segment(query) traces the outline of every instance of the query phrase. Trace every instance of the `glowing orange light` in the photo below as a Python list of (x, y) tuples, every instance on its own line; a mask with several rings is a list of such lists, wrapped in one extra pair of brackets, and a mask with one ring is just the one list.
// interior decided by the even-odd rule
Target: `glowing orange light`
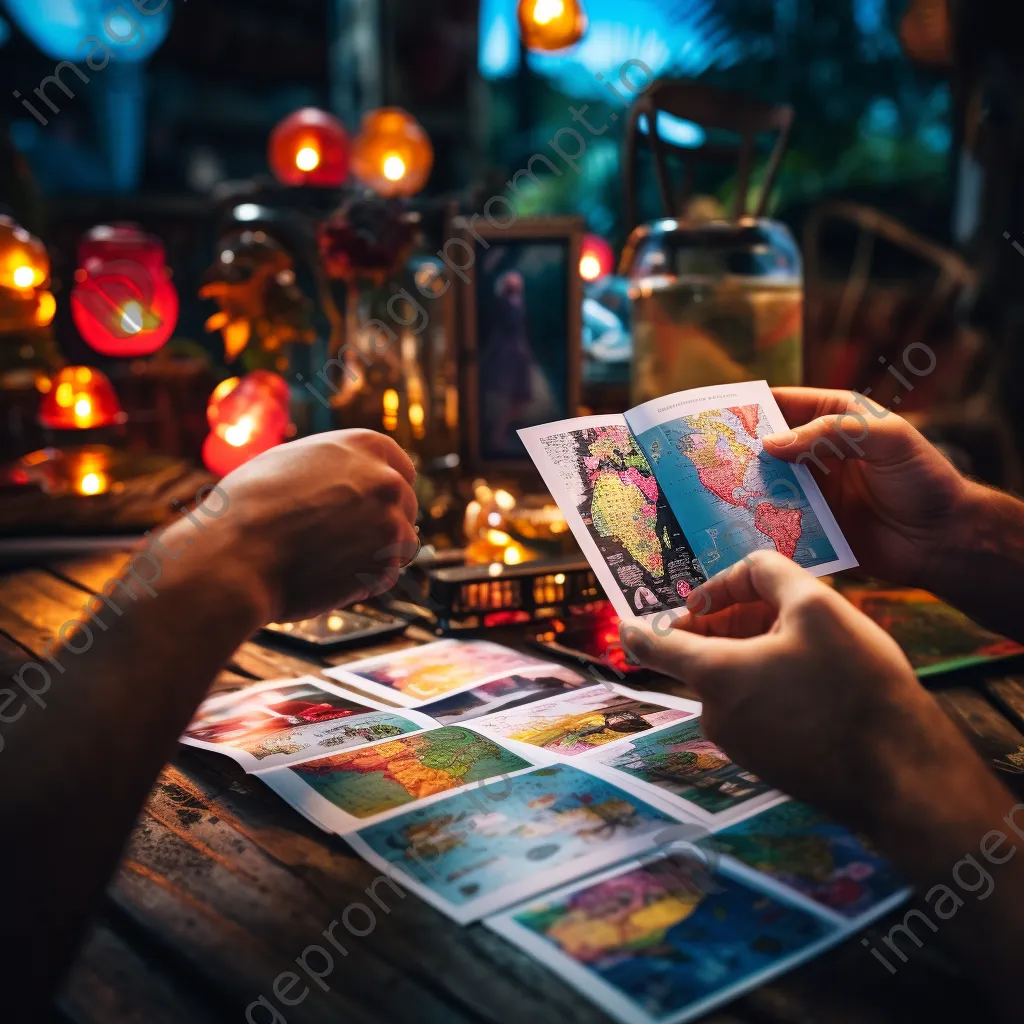
[(352, 157), (352, 170), (358, 178), (383, 197), (411, 196), (422, 190), (426, 184), (433, 166), (434, 152), (429, 137), (417, 120), (401, 108), (389, 107), (370, 111), (363, 119), (360, 132), (353, 144)]
[(47, 327), (52, 321), (56, 311), (56, 301), (52, 293), (48, 291), (42, 291), (39, 296), (35, 314), (35, 322), (38, 327)]
[(43, 242), (33, 236), (9, 217), (0, 216), (0, 287), (24, 291), (42, 286), (49, 279), (50, 269), (49, 259)]
[(268, 162), (272, 172), (279, 182), (288, 186), (338, 187), (347, 179), (349, 171), (349, 140), (346, 130), (339, 120), (325, 111), (310, 107), (297, 110), (280, 121), (271, 132), (268, 143)]
[(105, 375), (101, 371), (85, 367), (66, 367), (54, 377), (40, 404), (38, 420), (43, 427), (59, 430), (80, 429), (92, 429), (124, 422), (125, 417), (113, 388)]
[(584, 236), (581, 247), (579, 270), (580, 276), (586, 281), (590, 282), (598, 280), (612, 272), (614, 264), (614, 256), (611, 246), (600, 236), (589, 234)]
[(203, 445), (203, 461), (211, 471), (224, 475), (255, 456), (281, 443), (285, 438), (289, 425), (289, 391), (287, 383), (278, 375), (268, 370), (256, 370), (241, 378), (230, 378), (217, 385), (210, 397), (206, 415), (212, 430)]
[(560, 50), (573, 45), (581, 40), (586, 31), (588, 23), (582, 4), (577, 0), (518, 0), (517, 17), (523, 42), (528, 49), (547, 51)]

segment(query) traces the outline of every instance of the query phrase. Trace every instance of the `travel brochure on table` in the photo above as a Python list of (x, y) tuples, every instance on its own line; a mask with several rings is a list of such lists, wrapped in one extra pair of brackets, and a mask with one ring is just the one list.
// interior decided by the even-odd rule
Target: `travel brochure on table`
[(761, 437), (789, 429), (765, 381), (695, 389), (652, 400), (621, 415), (587, 416), (520, 430), (520, 437), (620, 617), (647, 617), (682, 607), (691, 590), (759, 548), (777, 550), (819, 576), (858, 565), (807, 467), (781, 461), (763, 450)]
[(671, 695), (594, 682), (579, 672), (486, 642), (449, 640), (348, 664), (330, 674), (377, 696), (393, 687), (404, 706), (395, 709), (313, 677), (265, 682), (206, 701), (182, 738), (184, 743), (230, 755), (319, 827), (341, 835), (369, 863), (459, 923), (481, 920), (558, 973), (619, 1020), (633, 1024), (688, 1020), (843, 940), (907, 896), (902, 883), (865, 841), (806, 806), (792, 801), (731, 760), (702, 733), (700, 704)]

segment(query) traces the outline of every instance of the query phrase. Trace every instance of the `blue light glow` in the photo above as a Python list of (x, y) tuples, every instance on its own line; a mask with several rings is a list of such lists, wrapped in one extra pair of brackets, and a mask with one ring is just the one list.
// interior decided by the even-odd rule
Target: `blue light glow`
[[(710, 0), (581, 0), (589, 20), (588, 32), (576, 46), (556, 53), (530, 52), (527, 59), (531, 69), (551, 80), (552, 85), (568, 95), (586, 99), (608, 99), (605, 87), (595, 76), (600, 73), (615, 82), (623, 65), (630, 60), (642, 61), (655, 77), (666, 74), (694, 77), (713, 67), (729, 67), (740, 59), (739, 45), (729, 37), (725, 24)], [(479, 66), (482, 76), (489, 79), (508, 77), (519, 68), (519, 34), (515, 14), (516, 0), (481, 0)]]
[(116, 61), (137, 62), (145, 60), (162, 44), (168, 32), (171, 18), (171, 2), (167, 0), (162, 5), (153, 0), (140, 5), (151, 12), (142, 14), (135, 4), (124, 0), (2, 0), (8, 13), (35, 45), (53, 60), (83, 61), (90, 57), (98, 64), (107, 56)]
[[(659, 111), (657, 118), (657, 130), (660, 138), (673, 145), (688, 148), (697, 148), (704, 144), (706, 134), (704, 129), (696, 123)], [(637, 126), (642, 133), (647, 134), (649, 130), (646, 114), (638, 117)]]

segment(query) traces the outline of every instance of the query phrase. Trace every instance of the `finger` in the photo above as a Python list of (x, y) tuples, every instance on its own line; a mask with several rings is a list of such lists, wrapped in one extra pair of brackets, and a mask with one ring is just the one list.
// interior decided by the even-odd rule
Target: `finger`
[(418, 513), (418, 500), (412, 488), (403, 480), (400, 490), (400, 505), (403, 515), (410, 524), (415, 525)]
[(931, 447), (925, 438), (901, 417), (865, 397), (852, 392), (777, 387), (773, 392), (788, 422), (799, 424), (790, 430), (765, 436), (762, 442), (767, 453), (786, 461), (813, 462), (819, 469), (829, 460), (861, 459), (879, 467), (895, 467), (905, 464)]
[(687, 608), (699, 616), (721, 611), (734, 605), (763, 601), (772, 609), (779, 611), (787, 600), (793, 600), (811, 589), (824, 586), (795, 562), (774, 551), (756, 551), (728, 569), (711, 578), (687, 598)]
[(400, 473), (407, 482), (411, 485), (415, 482), (417, 475), (415, 467), (409, 455), (391, 438), (377, 431), (359, 430), (360, 439), (383, 458), (389, 465)]
[(701, 636), (697, 634), (672, 628), (656, 630), (641, 620), (620, 623), (620, 639), (624, 649), (635, 661), (646, 667), (697, 686), (715, 673), (727, 671), (730, 663), (739, 653), (736, 649), (737, 641)]
[(775, 612), (766, 602), (758, 601), (749, 604), (737, 605), (721, 611), (700, 615), (681, 616), (671, 624), (673, 628), (711, 637), (727, 637), (742, 639), (761, 635), (771, 628), (777, 617)]

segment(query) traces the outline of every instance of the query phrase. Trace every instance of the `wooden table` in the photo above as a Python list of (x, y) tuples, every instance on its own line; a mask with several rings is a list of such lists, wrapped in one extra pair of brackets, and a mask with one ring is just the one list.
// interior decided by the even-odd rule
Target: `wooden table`
[[(320, 831), (227, 757), (183, 747), (162, 772), (138, 820), (121, 865), (57, 1004), (57, 1020), (93, 1024), (204, 1024), (245, 1020), (246, 1007), (263, 994), (280, 1008), (272, 984), (349, 904), (367, 901), (365, 891), (377, 874), (339, 838)], [(391, 913), (377, 912), (374, 930), (361, 939), (344, 933), (348, 957), (336, 956), (334, 972), (300, 1004), (285, 1011), (286, 1024), (385, 1022), (596, 1024), (610, 1019), (548, 970), (478, 924), (461, 928), (409, 893), (404, 899), (387, 898)], [(982, 997), (930, 941), (891, 977), (854, 938), (800, 969), (740, 999), (706, 1019), (721, 1024), (841, 1024), (977, 1020)], [(30, 654), (39, 657), (46, 641), (81, 608), (84, 592), (93, 592), (114, 574), (123, 558), (108, 555), (12, 573), (0, 579), (0, 659), (8, 675)], [(219, 690), (236, 688), (254, 680), (317, 673), (325, 664), (254, 641), (244, 643), (214, 685)], [(330, 659), (334, 663), (410, 644), (407, 638)], [(875, 946), (903, 911), (866, 932)], [(255, 1022), (269, 1021), (269, 1013), (255, 1012)]]

